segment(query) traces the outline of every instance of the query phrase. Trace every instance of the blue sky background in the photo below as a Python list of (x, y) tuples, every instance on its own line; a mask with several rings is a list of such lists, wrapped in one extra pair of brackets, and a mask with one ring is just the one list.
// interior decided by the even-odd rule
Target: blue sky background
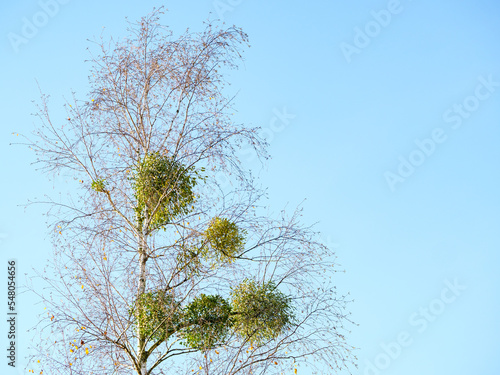
[[(500, 168), (500, 3), (492, 0), (444, 1), (417, 0), (387, 1), (217, 1), (66, 1), (17, 52), (9, 40), (9, 32), (22, 36), (23, 17), (30, 19), (43, 9), (37, 1), (27, 0), (0, 4), (0, 109), (2, 114), (0, 132), (1, 213), (0, 217), (1, 285), (6, 285), (7, 258), (18, 258), (19, 281), (52, 254), (41, 207), (20, 208), (28, 199), (58, 192), (59, 187), (32, 167), (33, 155), (24, 147), (8, 145), (18, 139), (12, 133), (29, 134), (35, 121), (32, 101), (39, 98), (37, 83), (52, 97), (54, 115), (64, 116), (60, 104), (74, 89), (81, 98), (87, 89), (89, 39), (103, 31), (115, 37), (125, 36), (125, 16), (134, 21), (164, 3), (169, 10), (163, 21), (180, 34), (187, 26), (197, 30), (216, 6), (226, 4), (221, 15), (227, 23), (242, 27), (249, 35), (252, 47), (246, 51), (246, 62), (230, 77), (232, 91), (238, 92), (236, 120), (264, 128), (273, 158), (260, 174), (262, 185), (269, 187), (269, 204), (277, 213), (287, 202), (292, 208), (304, 201), (304, 222), (317, 223), (326, 243), (334, 247), (346, 273), (338, 274), (337, 282), (341, 290), (350, 292), (355, 301), (350, 307), (358, 326), (353, 326), (350, 343), (358, 348), (359, 369), (352, 369), (353, 374), (499, 374), (500, 330), (499, 276), (500, 254)], [(24, 331), (35, 323), (35, 314), (44, 308), (26, 296), (19, 296), (19, 331)], [(415, 141), (430, 138), (435, 131), (443, 133), (430, 156), (420, 153)], [(409, 158), (419, 165), (392, 186), (387, 182), (388, 171), (395, 176)], [(389, 358), (382, 347), (405, 335), (410, 344)], [(442, 116), (459, 104), (466, 108), (459, 128)], [(400, 11), (377, 28), (374, 13), (389, 9)], [(356, 47), (356, 28), (372, 34), (366, 47)], [(285, 112), (291, 117), (280, 128), (270, 127), (277, 112)], [(22, 335), (18, 350), (20, 370), (24, 367), (23, 359), (29, 336)], [(1, 318), (0, 348), (7, 346), (5, 318)], [(3, 354), (0, 363), (3, 374), (19, 373), (8, 368)], [(359, 49), (346, 59), (344, 42)], [(448, 291), (447, 281), (467, 287), (463, 290)], [(6, 287), (0, 287), (0, 303), (6, 303)], [(428, 308), (436, 314), (425, 318), (422, 308)], [(246, 155), (245, 164), (258, 166)], [(480, 80), (493, 82), (486, 88)]]

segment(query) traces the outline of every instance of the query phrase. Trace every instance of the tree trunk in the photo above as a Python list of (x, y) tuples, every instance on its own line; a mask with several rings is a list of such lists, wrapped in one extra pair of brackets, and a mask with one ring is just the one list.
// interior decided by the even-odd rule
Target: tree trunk
[[(140, 269), (139, 274), (139, 280), (137, 294), (137, 300), (139, 304), (140, 296), (145, 293), (146, 287), (146, 265), (147, 259), (146, 248), (147, 250), (146, 239), (143, 232), (142, 218), (138, 218), (139, 248), (138, 246), (139, 258), (139, 265)], [(146, 339), (143, 328), (143, 322), (139, 319), (137, 319), (137, 335), (138, 339), (137, 356), (138, 366), (140, 369), (140, 375), (147, 375), (147, 358), (145, 355), (145, 345)], [(140, 307), (138, 304), (137, 308), (139, 312)]]

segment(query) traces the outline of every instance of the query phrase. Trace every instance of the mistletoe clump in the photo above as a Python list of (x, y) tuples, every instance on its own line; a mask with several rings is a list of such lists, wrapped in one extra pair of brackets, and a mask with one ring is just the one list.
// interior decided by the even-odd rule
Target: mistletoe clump
[(140, 334), (156, 341), (164, 341), (175, 332), (176, 328), (179, 324), (180, 320), (180, 306), (171, 295), (167, 294), (163, 291), (150, 291), (141, 295), (138, 300), (135, 312), (131, 311), (135, 316), (134, 324), (139, 327)]
[(245, 279), (241, 284), (231, 290), (231, 303), (219, 295), (209, 295), (201, 294), (183, 307), (168, 294), (163, 291), (148, 292), (141, 295), (137, 302), (136, 309), (130, 313), (135, 316), (134, 325), (139, 328), (139, 334), (155, 341), (166, 341), (174, 335), (183, 340), (184, 346), (203, 351), (209, 350), (226, 344), (229, 337), (235, 334), (244, 340), (248, 340), (255, 345), (261, 345), (268, 341), (277, 339), (281, 334), (293, 324), (294, 315), (290, 297), (279, 291), (274, 282), (258, 283), (252, 280)]
[(290, 327), (293, 322), (294, 317), (291, 302), (291, 298), (278, 290), (276, 284), (271, 281), (263, 283), (258, 283), (253, 280), (245, 279), (241, 284), (232, 289), (232, 295), (233, 329), (242, 336), (254, 343), (261, 344), (269, 340), (275, 339), (288, 328)]
[(222, 297), (218, 295), (209, 295), (201, 294), (190, 303), (183, 311), (183, 320), (186, 327), (183, 334), (187, 346), (197, 349), (203, 350), (212, 348), (223, 343), (228, 334), (231, 324), (230, 316), (231, 312), (231, 307), (227, 301)]
[(92, 189), (97, 192), (105, 192), (106, 190), (106, 183), (104, 179), (98, 179), (93, 181), (92, 180), (91, 187)]
[(155, 152), (146, 155), (138, 164), (132, 177), (133, 186), (137, 203), (136, 211), (142, 219), (148, 218), (152, 227), (161, 227), (172, 221), (172, 219), (180, 215), (185, 215), (189, 213), (194, 202), (195, 198), (193, 191), (196, 184), (196, 173), (193, 167), (186, 167), (172, 157)]
[(205, 236), (212, 250), (211, 252), (206, 251), (204, 254), (206, 258), (213, 258), (218, 263), (231, 263), (240, 254), (244, 247), (245, 243), (245, 231), (239, 229), (237, 225), (225, 218), (215, 217), (211, 222), (205, 233)]

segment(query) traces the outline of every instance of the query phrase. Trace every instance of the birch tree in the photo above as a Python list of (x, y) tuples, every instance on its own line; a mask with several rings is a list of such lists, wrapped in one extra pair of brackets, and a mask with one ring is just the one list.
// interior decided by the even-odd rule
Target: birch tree
[[(227, 95), (225, 74), (236, 67), (249, 40), (241, 29), (207, 23), (203, 32), (189, 32), (176, 36), (160, 23), (161, 9), (130, 25), (127, 39), (98, 41), (99, 53), (92, 55), (88, 97), (66, 101), (66, 117), (54, 119), (49, 110), (48, 96), (43, 94), (38, 107), (39, 126), (26, 142), (36, 153), (38, 166), (47, 173), (70, 178), (71, 195), (61, 200), (47, 199), (54, 252), (46, 267), (39, 270), (30, 287), (44, 306), (36, 332), (28, 371), (35, 373), (64, 374), (266, 374), (300, 371), (297, 366), (304, 362), (330, 373), (353, 362), (352, 348), (344, 337), (349, 319), (346, 296), (337, 294), (332, 277), (337, 270), (333, 252), (318, 240), (318, 234), (300, 222), (300, 209), (273, 217), (265, 212), (262, 192), (237, 158), (239, 149), (250, 144), (263, 162), (267, 158), (266, 145), (257, 135), (257, 129), (233, 122), (233, 98)], [(226, 176), (227, 184), (218, 183), (220, 174)]]

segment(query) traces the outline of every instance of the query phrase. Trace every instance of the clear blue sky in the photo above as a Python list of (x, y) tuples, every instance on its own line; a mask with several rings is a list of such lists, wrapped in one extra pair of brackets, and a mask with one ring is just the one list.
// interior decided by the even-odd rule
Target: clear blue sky
[[(353, 374), (499, 375), (500, 329), (499, 277), (500, 251), (500, 2), (492, 0), (444, 1), (417, 0), (387, 1), (264, 1), (260, 0), (152, 1), (70, 1), (45, 11), (37, 1), (27, 0), (0, 4), (0, 107), (3, 121), (0, 129), (1, 207), (0, 223), (1, 279), (0, 303), (6, 303), (6, 264), (8, 258), (18, 258), (19, 280), (52, 254), (41, 208), (24, 209), (19, 206), (31, 198), (57, 193), (57, 187), (31, 166), (32, 156), (25, 147), (8, 145), (18, 139), (11, 132), (29, 134), (35, 121), (32, 100), (39, 98), (36, 80), (53, 98), (53, 113), (63, 115), (58, 104), (74, 90), (83, 97), (87, 88), (87, 39), (100, 34), (105, 25), (106, 35), (125, 36), (125, 17), (135, 20), (163, 3), (169, 10), (163, 21), (179, 33), (187, 27), (196, 29), (218, 5), (226, 23), (239, 25), (249, 34), (252, 45), (240, 70), (231, 74), (232, 90), (238, 91), (236, 120), (261, 127), (270, 142), (271, 162), (260, 174), (262, 186), (269, 186), (269, 205), (277, 212), (287, 203), (293, 207), (306, 198), (304, 222), (317, 222), (326, 242), (335, 248), (346, 273), (337, 275), (338, 286), (356, 299), (350, 308), (359, 327), (354, 327), (349, 339), (358, 349), (359, 370), (353, 369)], [(34, 325), (36, 313), (44, 309), (25, 296), (19, 296), (19, 331)], [(21, 369), (29, 336), (22, 335), (19, 351)], [(5, 315), (1, 320), (0, 347), (7, 345)], [(25, 19), (34, 21), (41, 26), (36, 30), (22, 29)], [(4, 355), (0, 358), (1, 373), (15, 374), (8, 369)], [(245, 162), (254, 163), (244, 154)]]

